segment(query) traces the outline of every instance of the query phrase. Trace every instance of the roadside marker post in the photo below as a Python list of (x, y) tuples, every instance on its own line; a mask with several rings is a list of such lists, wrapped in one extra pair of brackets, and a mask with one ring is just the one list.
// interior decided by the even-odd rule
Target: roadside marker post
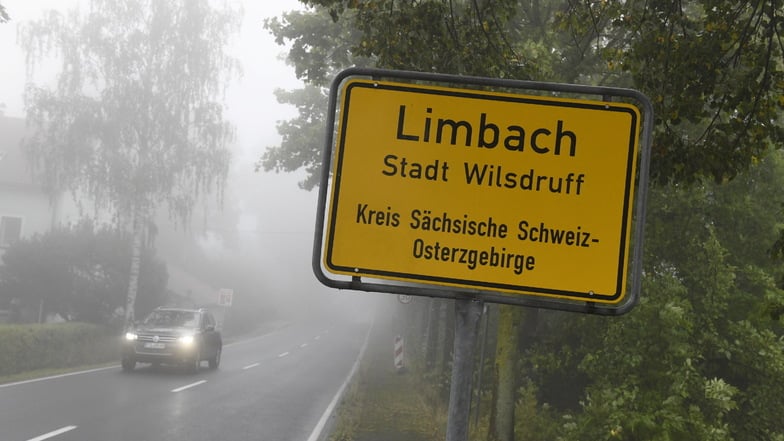
[(404, 368), (404, 341), (403, 336), (397, 335), (394, 340), (394, 364), (395, 368), (398, 373), (402, 372)]

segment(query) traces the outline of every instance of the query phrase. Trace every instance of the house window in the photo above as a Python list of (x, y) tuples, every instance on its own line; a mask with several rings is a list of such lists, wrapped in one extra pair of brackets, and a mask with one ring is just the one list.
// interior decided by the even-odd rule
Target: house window
[(0, 216), (0, 247), (6, 247), (20, 239), (22, 222), (22, 217)]

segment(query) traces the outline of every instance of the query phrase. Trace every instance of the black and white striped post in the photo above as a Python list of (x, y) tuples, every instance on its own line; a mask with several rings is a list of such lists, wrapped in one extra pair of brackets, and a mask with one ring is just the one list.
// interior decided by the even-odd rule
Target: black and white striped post
[(395, 370), (399, 373), (403, 371), (405, 367), (404, 364), (404, 341), (403, 336), (397, 335), (394, 340), (394, 362)]

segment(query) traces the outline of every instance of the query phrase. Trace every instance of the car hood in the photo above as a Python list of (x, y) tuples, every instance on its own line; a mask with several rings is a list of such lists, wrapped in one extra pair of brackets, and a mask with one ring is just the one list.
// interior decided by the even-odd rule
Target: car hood
[(177, 335), (177, 336), (190, 334), (194, 334), (198, 331), (192, 328), (180, 327), (139, 327), (135, 329), (137, 333), (145, 333), (160, 335)]

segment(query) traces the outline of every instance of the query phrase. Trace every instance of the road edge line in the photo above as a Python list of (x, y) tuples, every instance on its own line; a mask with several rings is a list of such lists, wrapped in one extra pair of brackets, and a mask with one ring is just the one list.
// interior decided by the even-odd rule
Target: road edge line
[(71, 376), (84, 374), (102, 371), (104, 370), (115, 369), (119, 367), (119, 365), (115, 364), (114, 365), (102, 367), (79, 371), (71, 372), (66, 373), (62, 374), (53, 375), (14, 382), (2, 384), (0, 384), (0, 389), (13, 386), (32, 383), (42, 381), (61, 378)]
[(66, 426), (39, 436), (32, 438), (26, 441), (41, 441), (52, 438), (58, 435), (68, 432), (77, 428), (78, 427), (74, 425), (69, 425), (71, 426)]
[(307, 441), (317, 441), (321, 438), (322, 432), (326, 425), (327, 421), (332, 415), (339, 401), (342, 397), (345, 390), (358, 370), (361, 360), (368, 345), (369, 339), (374, 323), (371, 323), (366, 334), (364, 343), (348, 375), (328, 406), (325, 410)]

